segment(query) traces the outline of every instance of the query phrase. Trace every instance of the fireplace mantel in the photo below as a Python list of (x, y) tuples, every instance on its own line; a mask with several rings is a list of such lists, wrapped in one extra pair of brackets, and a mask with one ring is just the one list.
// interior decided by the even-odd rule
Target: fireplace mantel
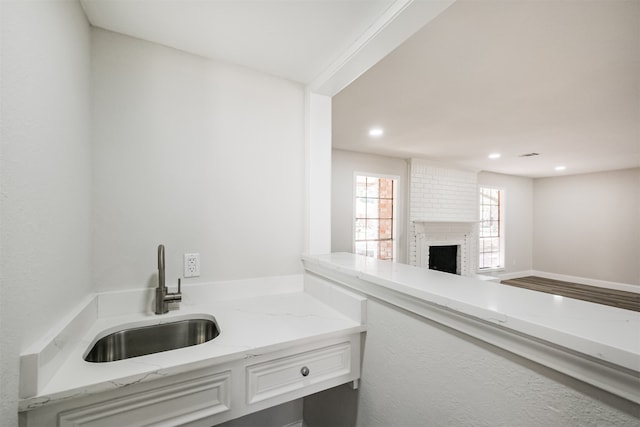
[(440, 246), (453, 245), (458, 246), (458, 274), (465, 276), (469, 276), (475, 273), (473, 262), (476, 258), (476, 244), (475, 240), (477, 225), (477, 221), (448, 220), (448, 221), (414, 220), (415, 244), (415, 265), (419, 267), (428, 268), (429, 264), (429, 246)]

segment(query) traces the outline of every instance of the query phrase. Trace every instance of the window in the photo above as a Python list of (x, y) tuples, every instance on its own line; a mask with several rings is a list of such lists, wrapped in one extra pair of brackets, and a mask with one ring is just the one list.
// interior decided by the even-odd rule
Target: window
[(395, 240), (395, 212), (397, 180), (393, 178), (376, 176), (355, 175), (355, 230), (354, 247), (354, 253), (385, 260), (394, 260), (396, 255)]
[(479, 244), (479, 270), (504, 268), (504, 243), (502, 202), (503, 202), (504, 191), (496, 188), (480, 187), (480, 211)]

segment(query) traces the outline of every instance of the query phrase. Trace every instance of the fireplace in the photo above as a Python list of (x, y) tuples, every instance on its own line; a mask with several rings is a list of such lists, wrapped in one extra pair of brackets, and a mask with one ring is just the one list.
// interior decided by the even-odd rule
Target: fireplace
[(439, 245), (437, 246), (429, 246), (428, 264), (428, 268), (434, 270), (460, 275), (459, 262), (459, 245)]
[[(415, 239), (415, 265), (421, 267), (444, 271), (460, 275), (467, 276), (474, 274), (474, 264), (476, 249), (476, 222), (470, 221), (414, 221)], [(449, 261), (441, 261), (440, 256), (448, 257)], [(435, 255), (436, 259), (431, 258)]]

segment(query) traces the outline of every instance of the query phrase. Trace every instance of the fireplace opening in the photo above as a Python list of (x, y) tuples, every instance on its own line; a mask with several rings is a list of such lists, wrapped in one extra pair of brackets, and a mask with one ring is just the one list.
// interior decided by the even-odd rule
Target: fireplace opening
[(429, 261), (428, 265), (429, 269), (455, 274), (460, 274), (458, 270), (458, 245), (447, 245), (445, 246), (429, 246)]

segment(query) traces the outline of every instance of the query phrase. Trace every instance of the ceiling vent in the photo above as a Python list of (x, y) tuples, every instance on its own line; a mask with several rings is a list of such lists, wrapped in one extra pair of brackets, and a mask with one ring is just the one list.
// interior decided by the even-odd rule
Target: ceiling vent
[(541, 154), (533, 152), (531, 153), (522, 154), (518, 157), (531, 157), (538, 156)]

